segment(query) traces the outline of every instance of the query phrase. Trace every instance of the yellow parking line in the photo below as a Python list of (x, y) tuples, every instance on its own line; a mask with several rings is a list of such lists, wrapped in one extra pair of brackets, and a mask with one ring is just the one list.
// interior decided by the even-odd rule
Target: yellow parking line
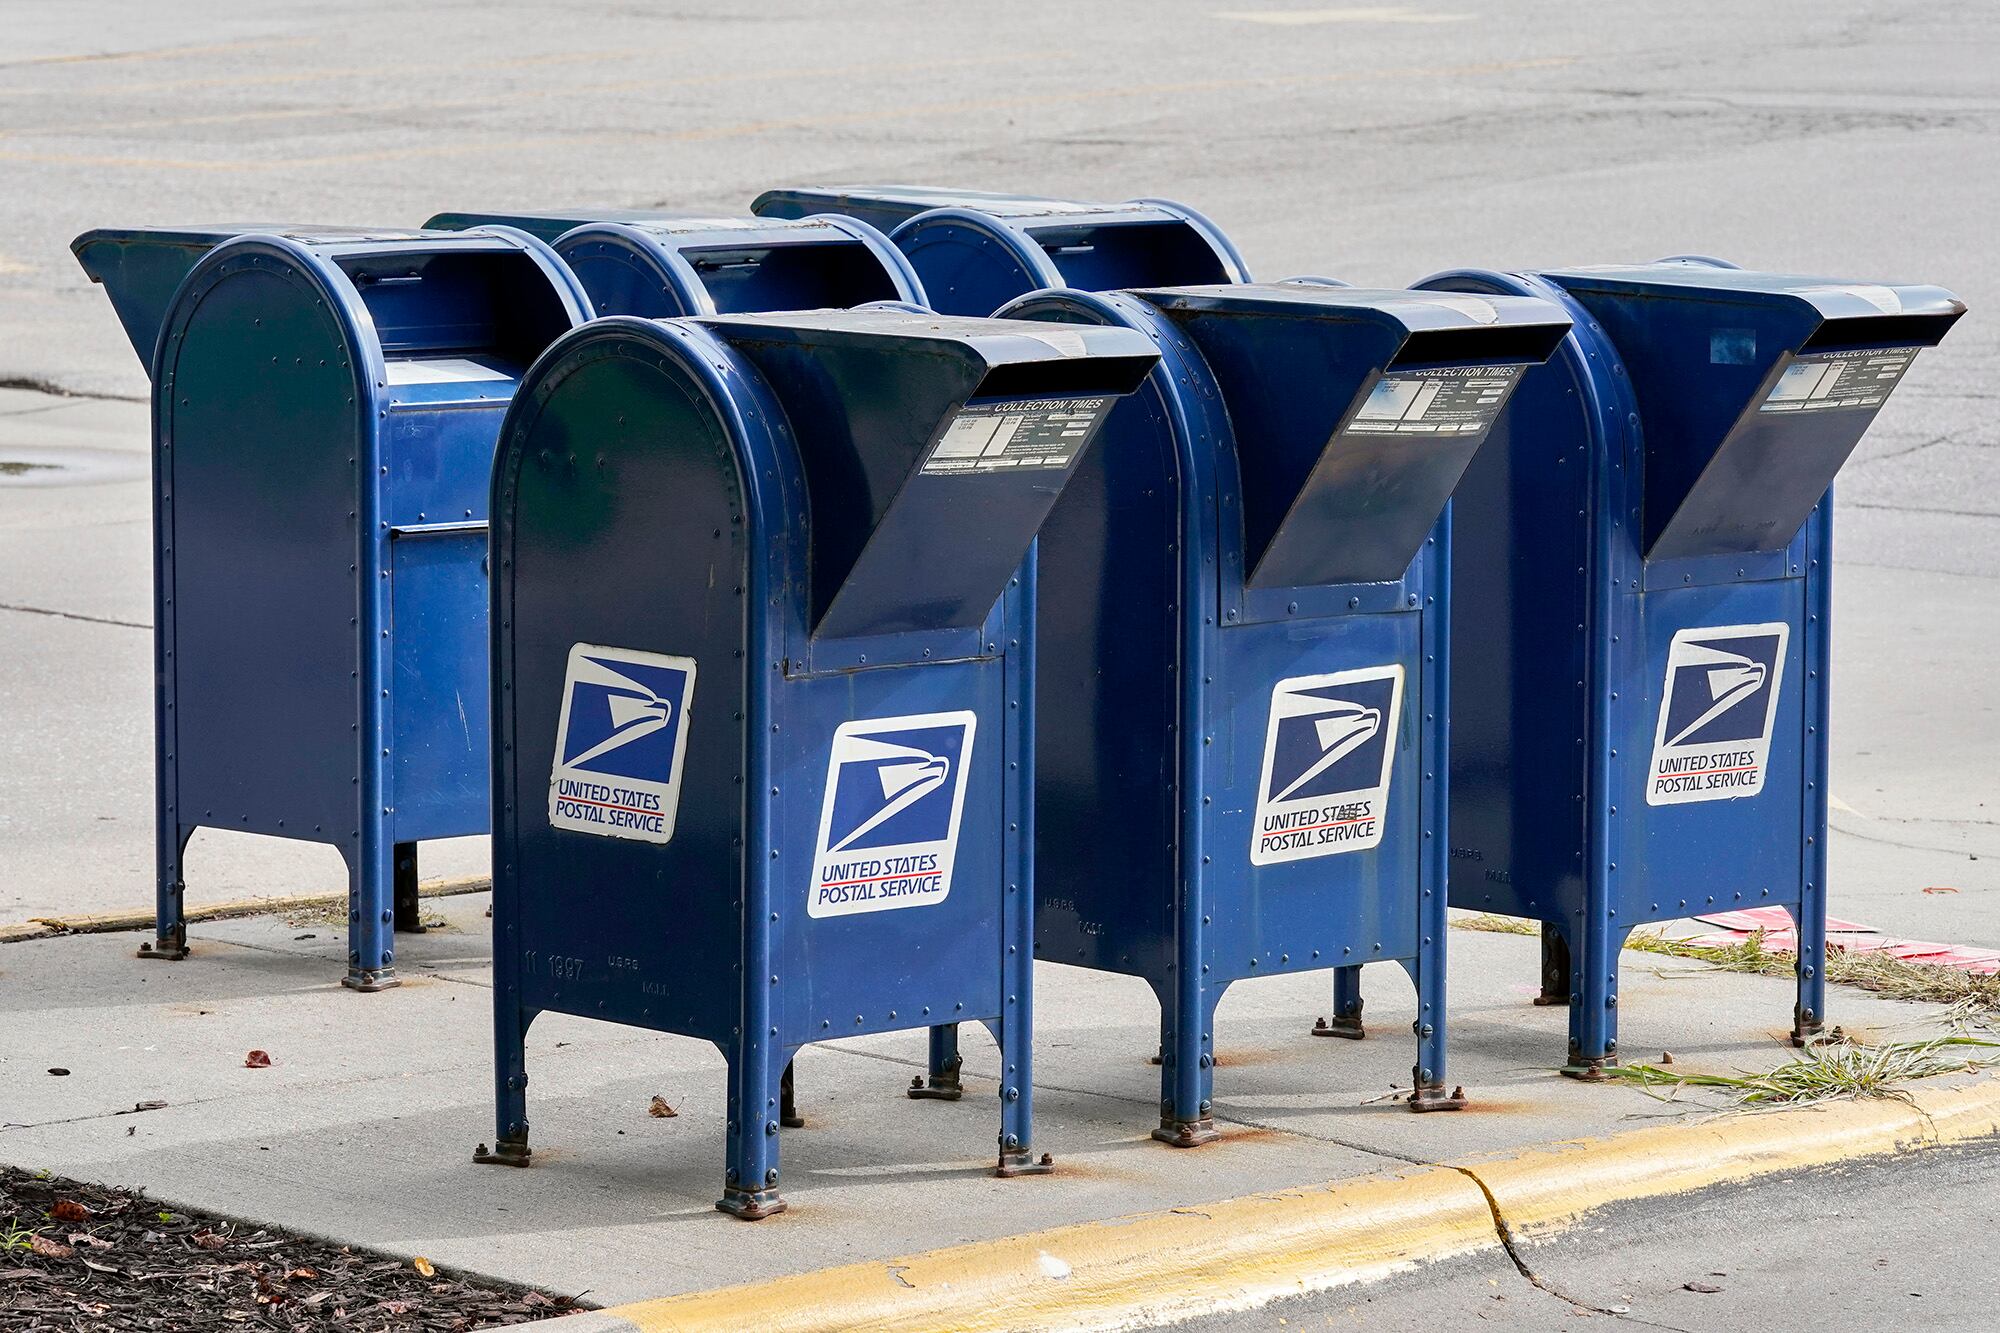
[(282, 47), (296, 47), (318, 44), (318, 37), (301, 36), (290, 38), (247, 39), (232, 42), (159, 48), (120, 52), (86, 53), (40, 56), (0, 62), (0, 67), (46, 66), (90, 63), (129, 62), (172, 59)]

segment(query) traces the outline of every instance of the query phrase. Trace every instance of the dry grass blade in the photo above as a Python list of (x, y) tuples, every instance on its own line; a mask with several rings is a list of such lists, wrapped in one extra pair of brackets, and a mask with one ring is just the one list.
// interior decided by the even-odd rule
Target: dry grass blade
[(1604, 1069), (1604, 1076), (1631, 1083), (1657, 1095), (1671, 1096), (1683, 1088), (1716, 1089), (1743, 1106), (1801, 1105), (1841, 1098), (1887, 1098), (1909, 1100), (1904, 1084), (1914, 1080), (1981, 1068), (1994, 1063), (1995, 1056), (1970, 1054), (1968, 1050), (2000, 1051), (2000, 1042), (1962, 1036), (1948, 1036), (1925, 1040), (1862, 1044), (1830, 1042), (1811, 1047), (1795, 1059), (1768, 1072), (1730, 1075), (1689, 1073), (1644, 1063)]
[(1530, 920), (1493, 914), (1482, 914), (1474, 916), (1457, 918), (1451, 924), (1456, 928), (1491, 933), (1526, 935), (1538, 935), (1540, 930), (1538, 923)]
[[(1828, 982), (1854, 986), (1893, 999), (1944, 1005), (1955, 1011), (1947, 1017), (1957, 1025), (2000, 1025), (2000, 974), (1983, 974), (1946, 966), (1907, 961), (1883, 952), (1848, 951), (1835, 946), (1828, 947), (1826, 973)], [(1673, 938), (1657, 931), (1638, 931), (1629, 936), (1624, 947), (1636, 951), (1703, 962), (1718, 970), (1758, 975), (1792, 977), (1796, 969), (1796, 955), (1766, 947), (1764, 931), (1754, 931), (1738, 943), (1724, 945), (1702, 944)], [(1539, 924), (1525, 919), (1485, 914), (1454, 919), (1454, 928), (1493, 933), (1536, 935)]]

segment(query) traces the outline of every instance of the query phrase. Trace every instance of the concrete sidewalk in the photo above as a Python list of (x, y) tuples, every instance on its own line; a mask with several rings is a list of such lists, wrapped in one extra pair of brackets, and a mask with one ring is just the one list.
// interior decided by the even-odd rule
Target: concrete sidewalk
[[(342, 991), (338, 921), (258, 917), (196, 927), (196, 956), (177, 965), (135, 960), (133, 935), (68, 936), (0, 946), (1, 1159), (328, 1236), (616, 1304), (1151, 1209), (1177, 1207), (1629, 1128), (1699, 1113), (1622, 1088), (1559, 1078), (1565, 1015), (1533, 1006), (1537, 943), (1529, 937), (1454, 931), (1451, 1080), (1466, 1085), (1475, 1105), (1465, 1113), (1416, 1117), (1385, 1097), (1409, 1076), (1413, 995), (1399, 968), (1368, 968), (1369, 1041), (1315, 1041), (1306, 1028), (1326, 1008), (1329, 974), (1270, 979), (1233, 988), (1220, 1011), (1217, 1110), (1223, 1142), (1179, 1152), (1146, 1137), (1155, 1119), (1157, 1007), (1140, 984), (1045, 964), (1039, 968), (1036, 1147), (1056, 1154), (1056, 1175), (1001, 1181), (989, 1176), (997, 1114), (992, 1043), (968, 1033), (968, 1096), (957, 1104), (907, 1101), (901, 1093), (923, 1058), (920, 1034), (898, 1034), (810, 1047), (799, 1059), (799, 1099), (808, 1127), (784, 1135), (787, 1214), (752, 1226), (719, 1213), (725, 1068), (706, 1044), (553, 1015), (539, 1021), (529, 1041), (535, 1168), (521, 1172), (473, 1165), (472, 1146), (491, 1137), (489, 963), (485, 894), (432, 901), (446, 928), (399, 941), (407, 985), (372, 997)], [(1669, 1051), (1686, 1071), (1763, 1068), (1789, 1059), (1790, 983), (1628, 953), (1622, 990), (1623, 1046), (1636, 1059)], [(1836, 988), (1831, 1016), (1852, 1033), (1906, 1030), (1932, 1012)], [(681, 1113), (665, 1120), (647, 1114), (656, 1093)], [(244, 1068), (251, 1048), (271, 1053), (271, 1069)]]

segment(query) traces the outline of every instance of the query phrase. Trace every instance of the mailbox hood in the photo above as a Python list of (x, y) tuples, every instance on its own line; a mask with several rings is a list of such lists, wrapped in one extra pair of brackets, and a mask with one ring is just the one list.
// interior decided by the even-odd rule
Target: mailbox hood
[(1525, 368), (1545, 361), (1569, 330), (1570, 320), (1551, 302), (1533, 298), (1279, 283), (1138, 291), (1132, 295), (1155, 306), (1187, 333), (1215, 374), (1232, 424), (1241, 479), (1246, 562), (1252, 587), (1388, 582), (1401, 579)]
[(1167, 284), (1248, 282), (1244, 259), (1218, 227), (1194, 209), (1167, 199), (1142, 199), (1119, 203), (1093, 203), (1031, 196), (892, 185), (821, 187), (774, 190), (759, 197), (753, 207), (760, 214), (792, 217), (829, 211), (859, 218), (886, 229), (920, 274), (935, 309), (982, 316), (1029, 292), (1047, 287), (1099, 292)]
[(1645, 540), (1648, 559), (1748, 553), (1783, 548), (1799, 530), (1921, 348), (1936, 345), (1965, 312), (1965, 305), (1945, 289), (1743, 271), (1693, 259), (1650, 264), (1556, 270), (1540, 275), (1598, 321), (1623, 361), (1640, 408), (1645, 448)]
[(757, 366), (787, 415), (803, 463), (812, 515), (811, 619), (816, 637), (848, 637), (983, 623), (1114, 399), (1134, 391), (1159, 359), (1151, 340), (1134, 330), (936, 316), (881, 309), (713, 317), (699, 321)]
[(351, 227), (285, 223), (225, 223), (167, 227), (105, 228), (88, 231), (72, 241), (71, 250), (91, 280), (104, 286), (132, 346), (150, 372), (156, 340), (176, 290), (195, 264), (215, 247), (236, 236), (248, 234), (281, 235), (309, 244), (333, 241), (390, 241), (418, 238), (422, 233), (403, 229)]

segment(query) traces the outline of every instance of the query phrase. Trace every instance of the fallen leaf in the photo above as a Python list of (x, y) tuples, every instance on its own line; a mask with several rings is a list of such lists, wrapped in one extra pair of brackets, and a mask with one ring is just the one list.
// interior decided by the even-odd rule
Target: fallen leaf
[(253, 1049), (247, 1053), (244, 1062), (244, 1068), (269, 1068), (272, 1064), (272, 1060), (268, 1052), (260, 1049)]
[(424, 1256), (416, 1256), (411, 1260), (411, 1265), (418, 1274), (426, 1278), (434, 1277), (436, 1271), (433, 1264)]
[(1684, 1289), (1691, 1292), (1702, 1294), (1717, 1294), (1723, 1291), (1721, 1287), (1705, 1282), (1693, 1281), (1684, 1284)]
[(68, 1076), (71, 1072), (68, 1068), (58, 1067), (51, 1067), (46, 1071), (53, 1076)]
[(225, 1238), (209, 1231), (201, 1231), (190, 1237), (191, 1242), (198, 1247), (207, 1250), (215, 1250), (223, 1248), (227, 1243)]
[(71, 1222), (82, 1222), (90, 1219), (91, 1214), (88, 1208), (74, 1200), (60, 1199), (51, 1207), (49, 1215), (56, 1220)]
[(1944, 886), (1926, 886), (1921, 891), (1926, 894), (1955, 894), (1960, 891), (1956, 887)]
[(678, 1113), (662, 1096), (654, 1095), (651, 1100), (648, 1110), (649, 1116), (656, 1118), (667, 1118), (676, 1117)]
[(99, 1238), (86, 1232), (78, 1232), (70, 1235), (67, 1239), (71, 1245), (82, 1245), (101, 1250), (113, 1248), (113, 1242)]
[(290, 1280), (312, 1280), (318, 1278), (318, 1273), (310, 1267), (298, 1267), (288, 1271), (285, 1276)]
[(30, 1237), (29, 1247), (32, 1253), (45, 1258), (58, 1259), (67, 1259), (74, 1256), (73, 1248), (44, 1236), (36, 1234)]
[(80, 1261), (88, 1268), (94, 1271), (109, 1274), (121, 1274), (122, 1270), (110, 1265), (100, 1263), (83, 1256)]

